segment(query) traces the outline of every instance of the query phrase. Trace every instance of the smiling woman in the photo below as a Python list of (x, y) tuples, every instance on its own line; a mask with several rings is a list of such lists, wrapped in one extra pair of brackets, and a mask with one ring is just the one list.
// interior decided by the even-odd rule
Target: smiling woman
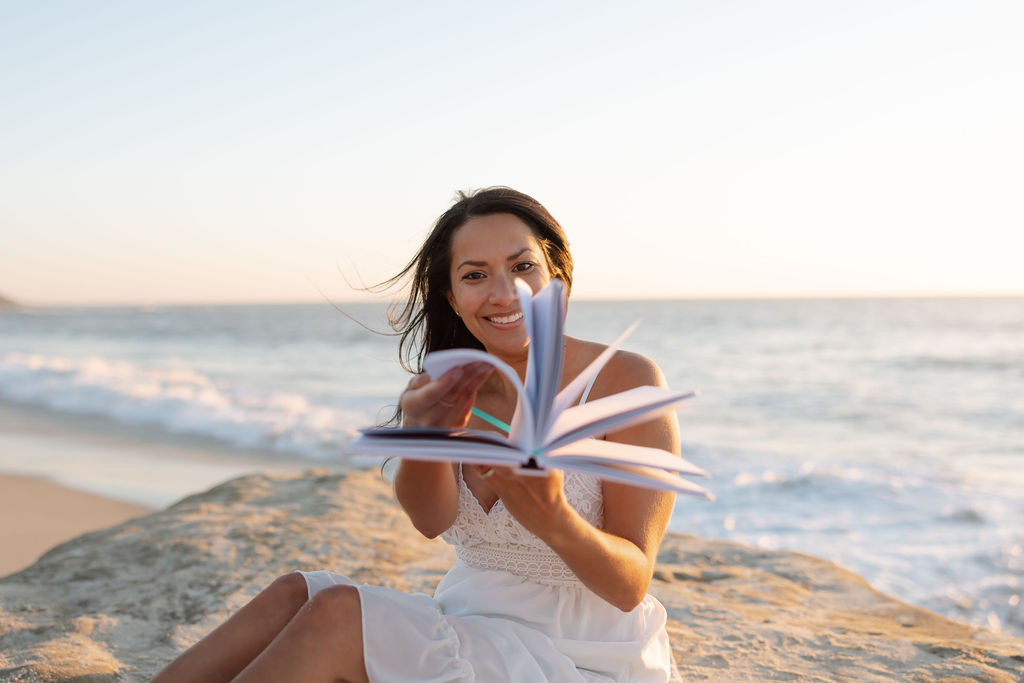
[[(329, 571), (298, 572), (281, 578), (167, 668), (155, 681), (189, 680), (364, 681), (625, 682), (652, 683), (678, 680), (666, 632), (666, 611), (647, 591), (675, 495), (597, 479), (594, 475), (546, 469), (528, 476), (510, 468), (402, 460), (395, 475), (395, 496), (419, 532), (430, 538), (440, 535), (455, 548), (458, 559), (429, 598), (372, 585), (356, 585), (346, 577)], [(394, 319), (408, 366), (419, 372), (425, 353), (459, 346), (481, 348), (505, 361), (523, 380), (529, 344), (515, 283), (521, 279), (536, 293), (555, 277), (571, 283), (572, 261), (562, 228), (538, 202), (509, 188), (494, 188), (461, 197), (438, 221), (414, 260), (389, 285), (412, 273), (412, 287), (405, 308)], [(491, 429), (493, 424), (511, 423), (516, 403), (514, 382), (485, 363), (471, 363), (436, 377), (417, 373), (399, 399), (404, 427)], [(588, 391), (595, 399), (644, 385), (665, 385), (658, 366), (640, 355), (617, 351)], [(604, 436), (604, 440), (680, 452), (674, 412)], [(562, 388), (606, 349), (602, 344), (565, 337)]]

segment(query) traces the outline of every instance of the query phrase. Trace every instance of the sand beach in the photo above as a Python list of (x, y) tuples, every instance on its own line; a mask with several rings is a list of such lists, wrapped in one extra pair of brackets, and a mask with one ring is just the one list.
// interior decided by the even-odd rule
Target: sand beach
[(89, 532), (109, 527), (153, 511), (150, 507), (116, 500), (61, 486), (43, 478), (20, 475), (2, 474), (0, 478), (0, 519), (4, 520), (0, 527), (0, 576), (5, 576), (27, 567), (36, 561), (41, 554), (58, 544)]
[[(10, 573), (0, 579), (0, 681), (144, 681), (282, 573), (297, 569), (332, 568), (358, 580), (429, 593), (454, 557), (443, 541), (420, 538), (392, 500), (389, 487), (376, 471), (284, 470), (244, 474), (158, 509), (76, 490), (24, 472), (0, 476), (2, 559)], [(1024, 679), (1024, 640), (956, 622), (881, 594), (856, 575), (816, 557), (670, 533), (663, 545), (651, 590), (667, 606), (675, 658), (686, 680), (733, 681), (790, 680), (813, 681), (1018, 681)], [(25, 412), (16, 408), (5, 411), (4, 456), (11, 466), (13, 445), (21, 449), (23, 471), (42, 448), (107, 449), (150, 449), (137, 455), (158, 463), (168, 451), (189, 462), (197, 480), (213, 474), (202, 471), (203, 445), (192, 443), (147, 443), (140, 434), (110, 432), (104, 439), (75, 421), (24, 420)], [(238, 469), (259, 464), (239, 458)], [(129, 491), (130, 478), (116, 484)]]

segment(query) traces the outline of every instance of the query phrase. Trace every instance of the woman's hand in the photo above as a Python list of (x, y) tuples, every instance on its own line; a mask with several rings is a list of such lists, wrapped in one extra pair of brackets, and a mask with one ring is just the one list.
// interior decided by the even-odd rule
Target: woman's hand
[(425, 373), (416, 376), (408, 384), (400, 399), (400, 404), (405, 426), (461, 427), (466, 425), (479, 388), (492, 372), (494, 367), (486, 363), (472, 363), (467, 365), (453, 368), (439, 378), (435, 380)]
[(577, 513), (566, 501), (563, 486), (563, 471), (555, 469), (544, 470), (535, 475), (519, 474), (515, 469), (507, 467), (492, 467), (476, 466), (477, 474), (502, 502), (511, 515), (527, 530), (546, 541), (559, 531), (566, 521)]

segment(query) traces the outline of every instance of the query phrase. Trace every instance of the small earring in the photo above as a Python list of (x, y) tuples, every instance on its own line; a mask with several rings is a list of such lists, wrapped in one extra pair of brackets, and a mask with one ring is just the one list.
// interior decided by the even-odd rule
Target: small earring
[(461, 318), (461, 314), (456, 310), (455, 312), (456, 316)]

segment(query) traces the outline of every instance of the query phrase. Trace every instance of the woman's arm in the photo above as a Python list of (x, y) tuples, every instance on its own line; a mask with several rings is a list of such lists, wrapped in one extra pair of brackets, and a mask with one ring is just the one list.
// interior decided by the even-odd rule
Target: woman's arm
[[(580, 516), (564, 497), (561, 472), (554, 471), (546, 478), (516, 476), (509, 470), (498, 469), (489, 481), (508, 509), (524, 526), (543, 540), (559, 555), (588, 588), (623, 611), (631, 611), (644, 598), (652, 576), (658, 549), (672, 512), (675, 494), (609, 482), (603, 482), (605, 515), (603, 529), (596, 528)], [(635, 354), (619, 353), (605, 369), (594, 391), (598, 397), (642, 385), (667, 386), (659, 368), (651, 361)], [(606, 440), (660, 448), (679, 454), (678, 424), (674, 412), (650, 421), (609, 435)]]
[(428, 538), (434, 538), (448, 529), (455, 520), (458, 504), (458, 490), (451, 463), (419, 461), (403, 459), (400, 464), (395, 477), (394, 490), (397, 499), (418, 531)]
[[(435, 381), (425, 374), (418, 375), (411, 380), (400, 400), (404, 426), (432, 426), (455, 427), (467, 424), (477, 390), (494, 369), (485, 363), (454, 368)], [(396, 497), (415, 527), (426, 537), (433, 538), (448, 529), (454, 521), (458, 507), (458, 493), (457, 480), (451, 463), (419, 461), (404, 459), (400, 462), (395, 478), (394, 487)]]

